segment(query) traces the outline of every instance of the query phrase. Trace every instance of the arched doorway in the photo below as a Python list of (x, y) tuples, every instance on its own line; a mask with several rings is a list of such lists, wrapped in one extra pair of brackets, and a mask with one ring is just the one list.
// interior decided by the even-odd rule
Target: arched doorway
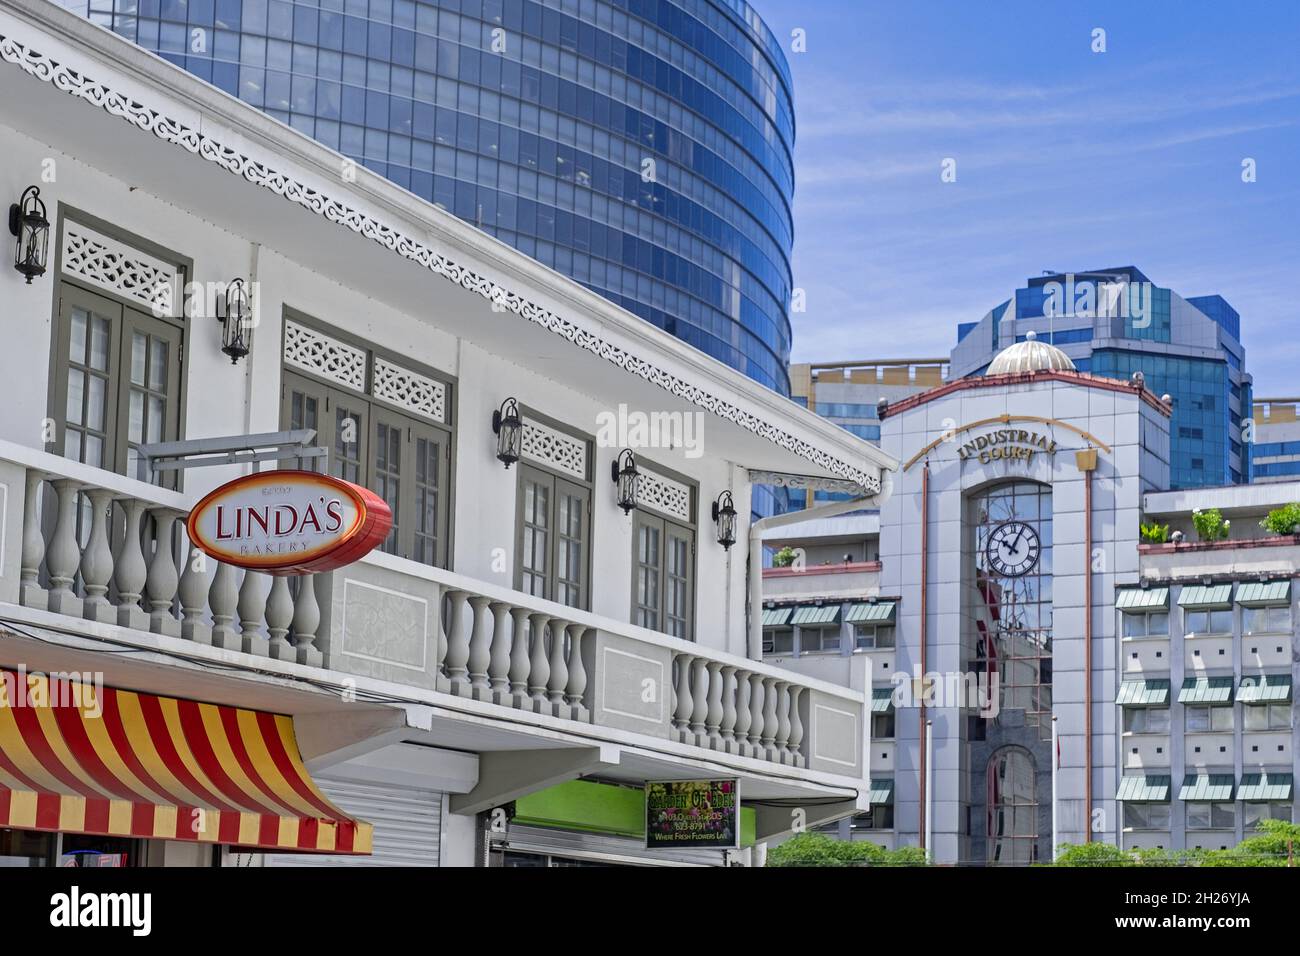
[(1038, 861), (1038, 827), (1037, 774), (1032, 756), (1020, 747), (1009, 746), (996, 751), (990, 759), (987, 768), (987, 833), (988, 863), (998, 865), (1026, 865)]

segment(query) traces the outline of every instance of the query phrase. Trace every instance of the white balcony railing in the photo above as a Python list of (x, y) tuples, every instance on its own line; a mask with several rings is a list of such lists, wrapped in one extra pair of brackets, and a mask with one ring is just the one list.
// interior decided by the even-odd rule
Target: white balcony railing
[(860, 693), (451, 572), (376, 553), (337, 571), (296, 580), (244, 571), (200, 555), (187, 542), (183, 524), (191, 498), (42, 452), (0, 442), (0, 482), (23, 493), (20, 581), (6, 583), (1, 600), (76, 618), (127, 627), (247, 653), (404, 683), (509, 709), (658, 737), (742, 758), (858, 778), (863, 775), (866, 703)]

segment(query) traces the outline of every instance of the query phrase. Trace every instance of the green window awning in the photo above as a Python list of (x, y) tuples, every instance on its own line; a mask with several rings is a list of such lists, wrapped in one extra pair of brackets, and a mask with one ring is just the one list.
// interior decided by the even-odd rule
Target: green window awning
[(895, 623), (896, 602), (890, 601), (881, 601), (874, 603), (861, 603), (850, 605), (845, 614), (845, 621), (852, 624), (864, 623), (869, 624), (891, 624)]
[(1290, 606), (1291, 581), (1285, 580), (1268, 582), (1249, 582), (1240, 584), (1237, 591), (1237, 603), (1250, 607), (1279, 606)]
[(1263, 675), (1243, 676), (1237, 690), (1236, 701), (1251, 704), (1266, 703), (1278, 703), (1290, 701), (1292, 696), (1292, 675), (1264, 674)]
[(1179, 799), (1186, 801), (1213, 801), (1224, 802), (1233, 800), (1233, 793), (1235, 786), (1235, 777), (1231, 774), (1186, 774), (1179, 792)]
[(1170, 693), (1170, 681), (1166, 679), (1140, 679), (1122, 681), (1116, 702), (1120, 706), (1138, 707), (1143, 706), (1168, 706)]
[(1244, 773), (1237, 791), (1237, 798), (1244, 801), (1260, 802), (1265, 801), (1288, 801), (1292, 800), (1293, 778), (1292, 773), (1266, 772), (1264, 773)]
[(1232, 705), (1234, 680), (1231, 676), (1203, 678), (1192, 677), (1184, 679), (1178, 697), (1178, 702), (1185, 704)]
[(1181, 588), (1177, 604), (1181, 607), (1190, 610), (1221, 610), (1230, 609), (1232, 605), (1232, 584), (1205, 585), (1188, 585)]
[(1131, 587), (1118, 589), (1116, 593), (1116, 609), (1126, 613), (1146, 613), (1152, 611), (1167, 611), (1169, 607), (1169, 589), (1165, 587), (1154, 587), (1148, 588)]
[(871, 781), (868, 797), (871, 804), (892, 804), (894, 795), (894, 782), (892, 778), (880, 779), (874, 777)]
[(764, 627), (777, 627), (787, 625), (793, 610), (791, 607), (777, 607), (763, 609), (763, 618), (762, 623)]
[(873, 714), (890, 712), (894, 708), (893, 701), (893, 687), (878, 687), (872, 689), (871, 710)]
[(837, 604), (820, 606), (808, 605), (798, 607), (794, 612), (791, 623), (800, 626), (818, 626), (837, 623), (841, 607)]
[(1170, 798), (1171, 779), (1169, 775), (1149, 775), (1122, 776), (1116, 798), (1117, 800), (1135, 802), (1167, 802)]

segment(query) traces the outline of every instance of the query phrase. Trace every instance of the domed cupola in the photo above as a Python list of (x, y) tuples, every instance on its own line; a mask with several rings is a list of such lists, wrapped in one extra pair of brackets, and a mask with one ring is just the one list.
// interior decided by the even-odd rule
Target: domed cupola
[(1034, 372), (1044, 370), (1067, 371), (1077, 370), (1074, 363), (1063, 351), (1053, 345), (1038, 341), (1036, 331), (1030, 330), (1026, 335), (1025, 341), (1015, 343), (1000, 352), (989, 365), (985, 375)]

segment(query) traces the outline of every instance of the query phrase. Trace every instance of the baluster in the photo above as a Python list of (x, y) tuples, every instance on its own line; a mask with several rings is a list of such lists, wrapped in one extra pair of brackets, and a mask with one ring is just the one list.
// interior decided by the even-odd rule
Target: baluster
[(169, 509), (150, 509), (154, 519), (154, 551), (146, 577), (146, 589), (150, 611), (150, 628), (152, 632), (180, 638), (180, 623), (171, 612), (172, 603), (176, 596), (179, 580), (172, 548), (172, 532), (177, 514)]
[(762, 758), (762, 749), (761, 738), (764, 725), (764, 710), (765, 696), (763, 678), (757, 674), (751, 674), (749, 678), (750, 682), (750, 706), (751, 720), (748, 735), (750, 756), (757, 758)]
[(676, 705), (673, 715), (672, 725), (677, 732), (678, 739), (685, 742), (689, 735), (689, 722), (694, 709), (691, 689), (693, 656), (686, 654), (677, 654), (676, 659), (677, 666), (675, 683)]
[(311, 574), (300, 576), (298, 592), (291, 621), (290, 639), (298, 663), (318, 667), (323, 666), (323, 655), (317, 643), (317, 634), (321, 621), (321, 614), (315, 588), (316, 575)]
[(693, 710), (692, 708), (690, 727), (693, 737), (692, 744), (703, 745), (703, 738), (706, 731), (705, 723), (707, 718), (708, 708), (709, 674), (706, 662), (702, 659), (697, 658), (693, 664), (692, 692)]
[(86, 493), (90, 503), (91, 525), (86, 546), (81, 556), (80, 567), (84, 593), (83, 616), (87, 619), (103, 623), (116, 623), (117, 614), (107, 599), (108, 585), (112, 577), (114, 564), (109, 541), (108, 522), (112, 499), (111, 492), (101, 489), (92, 489)]
[(435, 671), (435, 689), (445, 692), (450, 692), (450, 684), (447, 678), (446, 661), (449, 646), (446, 635), (445, 598), (448, 592), (439, 585), (432, 584), (432, 596), (434, 613)]
[(800, 711), (800, 703), (804, 688), (796, 685), (791, 685), (790, 719), (790, 729), (788, 745), (792, 763), (796, 766), (802, 766), (804, 763), (801, 751), (801, 744), (803, 737), (804, 729)]
[(48, 607), (51, 612), (62, 614), (81, 614), (81, 601), (73, 591), (73, 584), (80, 558), (80, 550), (76, 535), (79, 483), (70, 479), (60, 479), (53, 482), (58, 498), (57, 520), (46, 558), (49, 577)]
[(142, 523), (146, 505), (144, 501), (132, 498), (125, 501), (123, 507), (125, 518), (124, 534), (114, 560), (114, 581), (118, 594), (117, 623), (122, 626), (142, 630), (148, 630), (148, 617), (139, 603), (148, 573), (142, 546)]
[(776, 707), (777, 705), (776, 678), (762, 678), (764, 691), (763, 708), (763, 721), (760, 739), (764, 759), (774, 760), (774, 749), (777, 727)]
[(788, 682), (781, 681), (776, 684), (777, 696), (776, 706), (777, 728), (774, 739), (775, 759), (782, 763), (788, 762), (789, 752), (787, 747), (791, 726), (789, 718), (790, 695), (789, 691), (790, 687)]
[(719, 734), (719, 730), (723, 714), (722, 698), (723, 694), (723, 683), (721, 673), (721, 663), (711, 661), (706, 664), (708, 679), (708, 685), (706, 723), (706, 731), (708, 739), (708, 746), (714, 749), (720, 749), (721, 738)]
[(547, 697), (551, 706), (548, 711), (556, 716), (567, 717), (567, 712), (564, 707), (564, 694), (568, 681), (568, 671), (566, 663), (567, 637), (569, 622), (557, 618), (550, 621), (550, 630), (551, 642), (548, 663), (550, 671), (547, 682)]
[(42, 473), (30, 468), (26, 473), (21, 557), (20, 562), (20, 603), (24, 606), (46, 610), (48, 606), (47, 592), (39, 585), (39, 572), (45, 553), (45, 542), (40, 523), (39, 501), (43, 479)]
[(735, 745), (728, 751), (741, 755), (748, 755), (749, 750), (748, 735), (752, 719), (750, 704), (750, 692), (749, 673), (745, 671), (738, 671), (736, 678), (736, 704)]
[[(212, 631), (203, 618), (209, 587), (206, 571), (207, 556), (187, 542), (186, 554), (178, 588), (182, 613), (181, 636), (185, 639), (204, 644), (212, 644)], [(292, 605), (290, 600), (290, 615), (292, 612)]]
[(237, 609), (240, 625), (242, 651), (247, 654), (261, 654), (263, 650), (261, 627), (267, 603), (267, 597), (263, 590), (261, 574), (246, 569), (239, 591)]
[(510, 665), (510, 632), (508, 623), (510, 607), (502, 602), (492, 602), (490, 606), (493, 617), (492, 633), (489, 656), (488, 675), (489, 686), (491, 691), (489, 699), (498, 704), (508, 703), (508, 673)]
[(583, 700), (587, 684), (587, 676), (582, 650), (582, 644), (589, 630), (585, 625), (575, 624), (570, 629), (570, 647), (568, 667), (569, 675), (565, 698), (570, 708), (573, 719), (584, 721), (588, 721), (590, 716)]
[(292, 623), (294, 604), (287, 576), (282, 575), (273, 576), (269, 595), (266, 602), (265, 618), (267, 627), (267, 652), (270, 657), (277, 660), (293, 660), (295, 656), (293, 649), (286, 638)]
[(722, 701), (722, 718), (720, 726), (720, 732), (722, 743), (720, 748), (730, 753), (735, 740), (734, 731), (737, 719), (736, 700), (736, 667), (731, 665), (722, 666)]
[(451, 685), (451, 692), (463, 696), (468, 696), (469, 685), (467, 664), (469, 656), (469, 642), (465, 620), (468, 597), (468, 593), (460, 590), (449, 590), (446, 595), (450, 603), (450, 611), (447, 630), (448, 647), (445, 664), (447, 676)]
[(489, 699), (488, 669), (491, 662), (491, 635), (488, 624), (488, 612), (489, 598), (477, 595), (468, 598), (473, 611), (473, 624), (468, 650), (468, 676), (473, 695), (477, 699), (484, 700)]
[(238, 633), (233, 626), (237, 597), (234, 567), (223, 562), (218, 562), (208, 596), (212, 616), (211, 641), (213, 646), (236, 651), (241, 646)]
[(530, 613), (525, 608), (513, 607), (510, 611), (512, 621), (509, 678), (509, 686), (511, 705), (517, 708), (527, 708), (528, 694), (527, 685), (530, 667), (528, 632), (527, 621)]
[(528, 688), (533, 705), (530, 709), (543, 713), (550, 670), (545, 639), (549, 617), (546, 613), (536, 612), (530, 615), (530, 666), (528, 680)]

